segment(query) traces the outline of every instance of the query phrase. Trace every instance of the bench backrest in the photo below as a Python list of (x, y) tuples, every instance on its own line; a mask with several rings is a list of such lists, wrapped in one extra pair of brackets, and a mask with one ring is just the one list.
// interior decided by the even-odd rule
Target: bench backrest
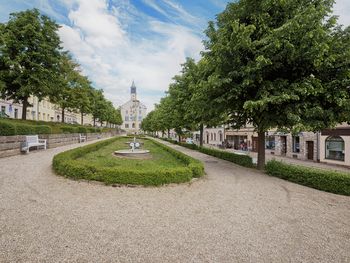
[(39, 140), (38, 135), (35, 135), (31, 136), (26, 136), (26, 142), (31, 143), (35, 143), (39, 142)]

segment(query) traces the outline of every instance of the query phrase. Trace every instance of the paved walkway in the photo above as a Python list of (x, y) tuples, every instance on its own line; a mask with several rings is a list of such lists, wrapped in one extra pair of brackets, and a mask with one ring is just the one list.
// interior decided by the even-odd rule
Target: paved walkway
[(72, 145), (33, 153), (26, 155), (0, 159), (0, 262), (265, 262), (350, 262), (350, 197), (341, 196), (323, 192), (264, 175), (257, 171), (240, 167), (230, 163), (176, 146), (170, 145), (205, 162), (207, 176), (190, 184), (177, 185), (155, 188), (114, 188), (95, 183), (73, 181), (53, 174), (51, 166), (52, 157), (59, 152), (78, 146)]

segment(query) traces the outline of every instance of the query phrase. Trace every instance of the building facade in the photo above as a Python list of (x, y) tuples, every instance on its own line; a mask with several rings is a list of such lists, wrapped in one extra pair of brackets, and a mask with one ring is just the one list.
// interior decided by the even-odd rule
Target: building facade
[(130, 89), (130, 93), (131, 97), (129, 101), (125, 103), (120, 107), (123, 123), (121, 127), (124, 130), (128, 133), (135, 134), (139, 134), (141, 130), (141, 124), (142, 120), (146, 117), (147, 113), (147, 109), (145, 105), (139, 100), (137, 98), (137, 89), (134, 82), (133, 82), (131, 87)]
[[(56, 105), (52, 103), (47, 99), (39, 101), (37, 97), (29, 97), (28, 102), (33, 106), (27, 107), (26, 118), (29, 120), (34, 120), (58, 122), (62, 122), (62, 110)], [(0, 100), (0, 110), (5, 113), (11, 118), (18, 119), (22, 119), (22, 112), (23, 108), (21, 103), (15, 103), (11, 100)], [(81, 114), (79, 113), (72, 112), (65, 110), (65, 118), (64, 122), (66, 123), (88, 125), (92, 125), (93, 123), (91, 114), (84, 116), (83, 123), (81, 123)]]

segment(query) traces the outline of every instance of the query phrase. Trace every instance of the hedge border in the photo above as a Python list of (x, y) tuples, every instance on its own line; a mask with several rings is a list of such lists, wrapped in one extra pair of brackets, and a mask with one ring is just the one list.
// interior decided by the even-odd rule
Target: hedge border
[(266, 163), (265, 169), (268, 175), (276, 177), (283, 179), (302, 185), (310, 187), (316, 189), (337, 194), (345, 195), (350, 196), (350, 174), (334, 171), (324, 170), (302, 166), (289, 164), (274, 160), (272, 160)]
[(174, 155), (175, 157), (184, 162), (185, 166), (182, 167), (162, 169), (158, 168), (152, 171), (145, 171), (125, 169), (126, 168), (97, 167), (93, 165), (86, 165), (81, 163), (76, 159), (81, 157), (90, 152), (95, 151), (115, 141), (126, 137), (118, 137), (71, 150), (58, 154), (53, 159), (53, 168), (56, 173), (63, 176), (74, 179), (81, 179), (98, 181), (103, 182), (108, 185), (113, 184), (138, 185), (149, 186), (156, 186), (174, 183), (182, 183), (190, 181), (194, 177), (201, 177), (204, 173), (204, 165), (199, 161), (194, 159), (167, 146), (153, 140), (150, 141), (165, 150)]
[[(21, 122), (20, 120), (14, 119), (16, 120), (8, 119), (0, 119), (0, 136), (28, 135), (43, 134), (51, 134), (74, 133), (94, 133), (98, 132), (99, 133), (108, 132), (112, 130), (112, 128), (91, 127), (87, 126), (87, 127), (79, 125), (71, 125), (64, 123), (49, 122), (39, 121), (34, 121), (30, 120)], [(55, 132), (52, 132), (54, 128)]]
[(253, 162), (252, 157), (251, 157), (247, 155), (240, 155), (220, 150), (197, 146), (196, 144), (190, 144), (178, 142), (170, 139), (164, 138), (159, 138), (161, 139), (168, 142), (182, 146), (189, 149), (196, 150), (205, 154), (213, 156), (218, 158), (221, 159), (229, 161), (244, 167), (253, 168), (254, 166)]

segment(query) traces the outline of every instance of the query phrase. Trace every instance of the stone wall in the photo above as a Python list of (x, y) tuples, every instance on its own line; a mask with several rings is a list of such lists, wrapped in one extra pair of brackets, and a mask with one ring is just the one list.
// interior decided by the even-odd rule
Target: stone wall
[[(19, 135), (17, 136), (0, 136), (0, 157), (6, 157), (21, 154), (20, 147), (21, 142), (25, 142), (25, 135)], [(59, 134), (39, 135), (39, 139), (47, 139), (47, 148), (53, 148), (66, 145), (78, 143), (79, 141), (79, 134), (77, 133), (75, 134)], [(91, 141), (96, 140), (100, 138), (106, 138), (114, 136), (118, 134), (117, 132), (110, 133), (87, 133), (87, 141)], [(31, 148), (32, 151), (36, 148)]]

